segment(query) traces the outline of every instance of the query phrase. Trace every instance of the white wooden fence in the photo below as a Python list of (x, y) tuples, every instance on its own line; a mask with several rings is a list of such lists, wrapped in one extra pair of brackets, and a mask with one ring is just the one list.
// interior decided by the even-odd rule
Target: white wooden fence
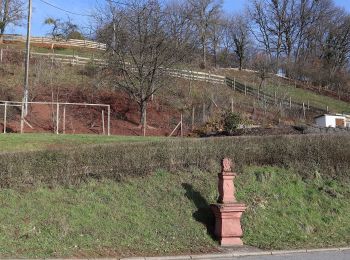
[(95, 58), (92, 56), (91, 58), (78, 56), (79, 55), (68, 55), (49, 53), (45, 53), (31, 52), (31, 57), (45, 57), (49, 59), (53, 62), (58, 62), (58, 63), (74, 65), (83, 66), (87, 65), (88, 63), (92, 63), (96, 65), (97, 66), (107, 66), (107, 62), (105, 59), (101, 59)]
[[(309, 101), (307, 100), (301, 103), (292, 101), (292, 97), (278, 97), (276, 91), (273, 95), (266, 93), (246, 84), (243, 84), (233, 79), (220, 75), (204, 72), (180, 69), (165, 69), (165, 72), (170, 76), (189, 80), (205, 82), (216, 84), (225, 85), (231, 88), (235, 91), (242, 93), (245, 95), (249, 95), (262, 102), (277, 105), (285, 106), (291, 109), (292, 107), (303, 110), (304, 116), (307, 110), (309, 110), (319, 114), (328, 112), (328, 106), (325, 110), (318, 107), (311, 106)], [(108, 60), (83, 57), (75, 55), (66, 55), (50, 53), (41, 53), (33, 52), (30, 54), (34, 57), (46, 57), (50, 59), (54, 62), (58, 62), (64, 64), (83, 66), (91, 63), (103, 67), (108, 65)], [(1, 51), (0, 59), (1, 61), (2, 53)]]
[[(35, 44), (45, 44), (49, 45), (53, 48), (55, 45), (58, 46), (64, 46), (71, 47), (84, 48), (102, 50), (106, 50), (107, 47), (106, 44), (87, 40), (67, 39), (69, 40), (63, 39), (56, 39), (45, 37), (31, 37), (31, 42)], [(3, 41), (6, 42), (26, 42), (26, 37), (25, 37), (21, 35), (15, 35), (5, 34), (7, 35), (3, 35)]]

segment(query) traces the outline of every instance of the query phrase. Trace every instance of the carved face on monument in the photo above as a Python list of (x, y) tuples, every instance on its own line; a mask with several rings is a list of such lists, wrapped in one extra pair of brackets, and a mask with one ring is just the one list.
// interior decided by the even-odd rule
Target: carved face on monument
[(222, 161), (222, 168), (223, 172), (230, 172), (232, 169), (232, 160), (227, 158), (224, 158)]

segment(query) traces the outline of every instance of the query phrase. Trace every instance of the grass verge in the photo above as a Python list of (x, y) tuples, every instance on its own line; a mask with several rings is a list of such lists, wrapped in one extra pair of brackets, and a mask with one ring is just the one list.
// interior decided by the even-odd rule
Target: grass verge
[(127, 136), (112, 136), (90, 135), (63, 135), (45, 134), (39, 133), (41, 134), (0, 134), (0, 143), (1, 151), (4, 152), (39, 150), (51, 148), (57, 148), (74, 147), (78, 145), (95, 144), (115, 143), (120, 142), (135, 142), (156, 141), (164, 138), (158, 137), (149, 137)]
[[(161, 170), (145, 177), (128, 179), (122, 182), (116, 182), (109, 180), (91, 181), (76, 188), (65, 187), (47, 188), (39, 188), (26, 192), (7, 189), (0, 191), (0, 257), (87, 257), (177, 254), (211, 252), (216, 251), (217, 243), (210, 234), (213, 228), (213, 218), (208, 205), (217, 199), (217, 174), (192, 170), (187, 172), (169, 173)], [(332, 181), (324, 180), (319, 176), (313, 179), (304, 179), (292, 169), (250, 166), (245, 167), (237, 179), (238, 200), (246, 202), (248, 207), (243, 219), (243, 223), (245, 235), (244, 240), (245, 244), (271, 249), (282, 249), (349, 245), (350, 219), (350, 191), (348, 182)]]

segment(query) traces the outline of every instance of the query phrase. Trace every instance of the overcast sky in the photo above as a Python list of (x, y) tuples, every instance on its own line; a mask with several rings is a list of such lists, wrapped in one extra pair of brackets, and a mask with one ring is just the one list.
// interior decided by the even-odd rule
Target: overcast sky
[[(66, 13), (66, 12), (59, 10), (44, 3), (40, 0), (33, 0), (33, 7), (32, 30), (32, 36), (44, 36), (49, 30), (49, 28), (43, 24), (44, 21), (47, 17), (60, 18), (66, 19), (69, 16), (73, 21), (73, 22), (81, 25), (87, 27), (89, 18), (85, 16), (80, 16)], [(102, 0), (42, 0), (52, 4), (74, 13), (85, 14), (89, 14), (96, 5), (97, 1), (104, 1)], [(238, 12), (244, 10), (245, 5), (247, 4), (248, 0), (224, 0), (224, 8), (225, 12)], [(335, 0), (335, 3), (339, 6), (343, 7), (350, 12), (350, 0)], [(25, 26), (21, 27), (9, 28), (6, 33), (12, 33), (25, 34)]]

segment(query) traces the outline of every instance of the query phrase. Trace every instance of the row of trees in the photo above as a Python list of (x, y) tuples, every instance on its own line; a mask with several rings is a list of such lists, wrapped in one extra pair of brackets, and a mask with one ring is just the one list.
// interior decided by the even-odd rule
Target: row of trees
[[(270, 70), (276, 72), (281, 69), (290, 77), (303, 80), (309, 80), (319, 85), (329, 88), (338, 88), (343, 84), (349, 69), (350, 43), (350, 15), (344, 10), (335, 6), (332, 0), (249, 0), (246, 10), (240, 14), (229, 14), (224, 12), (222, 0), (180, 0), (178, 1), (139, 1), (140, 5), (149, 6), (155, 3), (159, 4), (167, 24), (166, 30), (172, 35), (173, 41), (179, 44), (186, 44), (191, 53), (187, 58), (191, 63), (200, 60), (201, 67), (216, 66), (233, 66), (241, 68), (260, 68), (262, 63), (268, 65)], [(108, 43), (112, 46), (119, 34), (115, 28), (122, 11), (134, 5), (133, 1), (120, 1), (106, 0), (107, 4), (104, 9), (97, 12), (98, 22), (97, 39)]]
[[(160, 88), (168, 85), (167, 69), (180, 64), (198, 64), (202, 67), (219, 66), (259, 69), (262, 80), (271, 73), (283, 69), (288, 76), (297, 79), (310, 81), (323, 87), (338, 90), (345, 86), (349, 76), (350, 38), (350, 14), (335, 6), (332, 0), (248, 0), (246, 10), (239, 14), (228, 14), (223, 11), (223, 0), (106, 0), (94, 11), (92, 24), (94, 24), (97, 40), (108, 44), (110, 73), (106, 75), (113, 86), (123, 89), (140, 105), (141, 121), (145, 127), (147, 101)], [(17, 23), (23, 19), (23, 2), (19, 0), (0, 0), (0, 34), (4, 32), (7, 25)], [(62, 34), (67, 35), (78, 30), (77, 26), (71, 23), (49, 18), (45, 23), (52, 26), (52, 35), (57, 38)]]
[(216, 66), (237, 66), (241, 69), (246, 67), (258, 69), (263, 81), (270, 73), (284, 70), (287, 76), (297, 79), (310, 81), (323, 87), (339, 90), (349, 82), (350, 30), (350, 14), (335, 6), (332, 0), (250, 0), (245, 12), (238, 14), (228, 14), (224, 12), (222, 0), (184, 0), (172, 1), (150, 0), (106, 0), (106, 4), (97, 9), (94, 16), (97, 40), (107, 43), (110, 52), (109, 59), (113, 73), (109, 74), (113, 86), (123, 89), (139, 104), (141, 113), (141, 123), (145, 126), (146, 109), (149, 98), (160, 88), (167, 85), (166, 69), (182, 63), (199, 64), (203, 67)]

